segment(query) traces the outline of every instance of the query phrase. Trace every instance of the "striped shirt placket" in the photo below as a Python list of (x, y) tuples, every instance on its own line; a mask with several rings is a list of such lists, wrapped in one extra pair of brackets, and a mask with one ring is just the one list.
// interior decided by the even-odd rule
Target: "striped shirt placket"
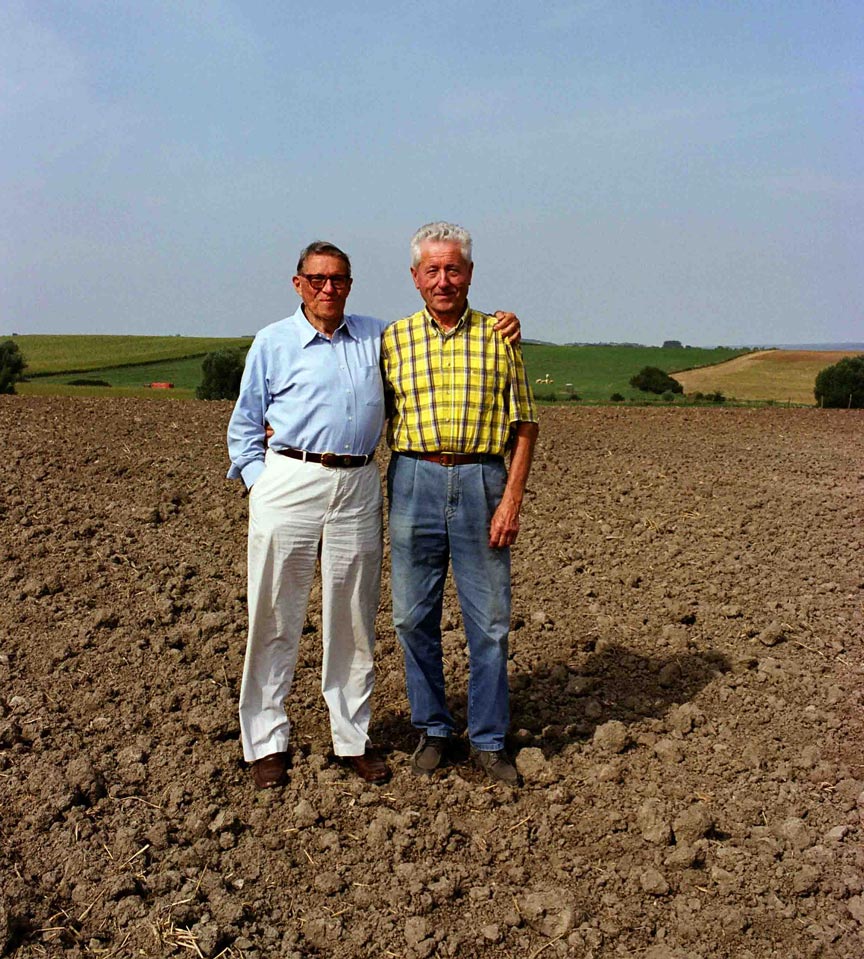
[[(432, 345), (429, 339), (429, 331), (427, 327), (422, 330), (423, 339), (422, 343), (429, 381), (433, 386), (430, 392), (430, 406), (429, 413), (431, 421), (426, 432), (434, 430), (436, 447), (440, 449), (442, 442), (441, 428), (442, 424), (440, 396), (438, 390), (434, 389), (434, 385), (438, 379), (435, 369), (434, 355)], [(439, 370), (441, 365), (440, 352), (439, 350)], [(421, 434), (420, 440), (422, 449), (423, 434)], [(432, 335), (438, 335), (433, 327)]]
[[(469, 373), (473, 368), (474, 358), (472, 348), (472, 328), (469, 315), (466, 321), (463, 352), (463, 364), (461, 374), (464, 383), (467, 384), (469, 379)], [(460, 422), (460, 434), (467, 442), (474, 439), (476, 435), (469, 438), (468, 428), (472, 413), (470, 399), (470, 394), (465, 398), (469, 401), (462, 404), (462, 412)], [(480, 367), (484, 366), (481, 358)]]
[[(444, 386), (443, 392), (446, 396), (446, 401), (438, 403), (441, 391), (433, 387), (433, 394), (436, 404), (435, 421), (439, 431), (436, 437), (439, 449), (452, 452), (455, 448), (457, 414), (455, 385), (457, 373), (456, 347), (458, 342), (455, 334), (449, 334), (435, 324), (432, 328), (438, 344), (438, 375), (434, 382), (435, 386)], [(447, 416), (441, 418), (438, 413), (438, 409)]]
[[(421, 369), (425, 368), (426, 375), (432, 380), (433, 372), (430, 354), (423, 340), (417, 337), (415, 332), (409, 331), (405, 341), (409, 358), (408, 369), (412, 371), (410, 382), (414, 407), (420, 411), (420, 399), (418, 382)], [(422, 411), (417, 424), (418, 433), (416, 438), (409, 435), (409, 442), (413, 445), (422, 445), (425, 425), (422, 421)], [(432, 415), (437, 417), (435, 410), (435, 399), (433, 395), (431, 410)]]

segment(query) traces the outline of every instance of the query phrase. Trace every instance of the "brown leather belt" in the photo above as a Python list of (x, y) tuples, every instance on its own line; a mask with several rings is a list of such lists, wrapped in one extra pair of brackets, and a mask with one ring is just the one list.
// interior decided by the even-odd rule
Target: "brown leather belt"
[(374, 459), (374, 451), (367, 455), (346, 455), (330, 452), (316, 453), (289, 447), (273, 451), (287, 457), (324, 466), (328, 468), (345, 468), (360, 467), (366, 465)]
[(411, 451), (407, 452), (399, 451), (399, 455), (419, 459), (448, 467), (471, 464), (500, 461), (504, 458), (497, 455), (485, 453), (473, 453), (433, 452), (417, 452)]

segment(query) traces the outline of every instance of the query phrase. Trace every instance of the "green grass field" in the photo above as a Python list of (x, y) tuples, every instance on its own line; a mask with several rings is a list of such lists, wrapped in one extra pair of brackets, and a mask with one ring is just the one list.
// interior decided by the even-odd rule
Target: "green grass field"
[[(26, 360), (28, 381), (16, 387), (22, 395), (145, 395), (163, 398), (190, 398), (201, 381), (202, 356), (213, 350), (235, 348), (245, 351), (251, 343), (250, 338), (213, 338), (73, 335), (69, 336), (18, 336), (14, 338)], [(669, 373), (723, 362), (746, 351), (728, 349), (672, 348), (628, 346), (562, 346), (525, 343), (524, 353), (529, 375), (539, 401), (561, 401), (571, 390), (589, 403), (606, 403), (616, 391), (632, 402), (644, 402), (655, 398), (630, 387), (628, 380), (644, 366), (657, 366)], [(83, 377), (105, 380), (111, 387), (69, 386), (69, 380)], [(149, 390), (145, 384), (156, 381), (173, 382), (174, 390)]]
[[(232, 348), (248, 349), (252, 338), (230, 338), (162, 336), (54, 335), (20, 335), (13, 338), (27, 361), (27, 377), (36, 377), (55, 373), (88, 372), (202, 356), (211, 351)], [(151, 379), (163, 379), (154, 375)]]
[[(203, 356), (191, 356), (184, 358), (131, 365), (92, 369), (82, 374), (65, 372), (41, 376), (32, 379), (31, 383), (43, 387), (47, 384), (64, 385), (70, 380), (82, 378), (106, 380), (113, 387), (131, 387), (144, 388), (151, 382), (172, 382), (176, 388), (193, 390), (201, 383)], [(248, 347), (248, 340), (243, 348)]]
[[(581, 399), (591, 402), (607, 402), (613, 393), (619, 393), (627, 399), (641, 402), (651, 396), (629, 386), (629, 379), (645, 366), (656, 366), (668, 373), (724, 362), (747, 351), (728, 349), (672, 348), (608, 345), (568, 346), (529, 344), (523, 346), (526, 364), (536, 395), (542, 397), (565, 392), (568, 383)], [(553, 383), (538, 382), (548, 377)]]

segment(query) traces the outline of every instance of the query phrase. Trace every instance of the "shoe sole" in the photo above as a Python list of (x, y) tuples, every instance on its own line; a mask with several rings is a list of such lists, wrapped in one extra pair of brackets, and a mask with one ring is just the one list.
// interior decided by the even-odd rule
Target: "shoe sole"
[(446, 764), (447, 760), (444, 752), (442, 751), (440, 758), (437, 764), (430, 769), (425, 769), (416, 764), (416, 752), (412, 755), (411, 762), (411, 766), (412, 772), (416, 775), (426, 777), (430, 777), (443, 766)]
[(412, 763), (411, 766), (412, 771), (415, 775), (425, 777), (430, 777), (441, 768), (441, 763), (431, 769), (424, 769)]

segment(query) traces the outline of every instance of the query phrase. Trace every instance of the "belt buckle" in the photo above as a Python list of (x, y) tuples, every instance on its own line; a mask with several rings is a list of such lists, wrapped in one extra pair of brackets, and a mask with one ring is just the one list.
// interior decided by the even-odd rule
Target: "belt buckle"
[(321, 454), (321, 460), (320, 458), (321, 465), (327, 468), (335, 468), (339, 466), (342, 459), (339, 455), (332, 452), (325, 452)]
[(439, 455), (439, 464), (446, 467), (452, 467), (456, 465), (455, 458), (456, 454), (451, 452), (441, 452)]

